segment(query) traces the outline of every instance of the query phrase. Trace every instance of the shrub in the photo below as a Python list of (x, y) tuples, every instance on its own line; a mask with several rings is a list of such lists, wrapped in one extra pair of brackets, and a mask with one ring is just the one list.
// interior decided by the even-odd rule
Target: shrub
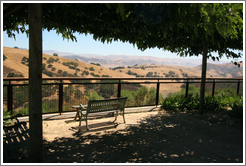
[(90, 71), (94, 71), (96, 70), (92, 67), (90, 67), (89, 69)]
[(84, 70), (81, 75), (89, 75), (89, 72), (85, 70)]
[(3, 57), (3, 61), (7, 59), (7, 58), (4, 54)]
[(56, 61), (54, 58), (50, 57), (47, 61), (47, 63), (52, 63)]
[(68, 74), (65, 70), (62, 75), (63, 76), (67, 76)]
[(84, 96), (87, 102), (90, 100), (98, 100), (102, 99), (102, 95), (101, 97), (96, 91), (92, 91), (92, 92), (89, 90), (88, 89), (86, 93), (88, 94)]
[(54, 65), (49, 64), (47, 67), (48, 68), (50, 68)]
[(70, 63), (66, 62), (61, 63), (66, 66), (69, 66), (69, 64)]
[(102, 66), (98, 63), (92, 63), (94, 62), (90, 63), (91, 64), (98, 66)]
[[(183, 95), (177, 95), (173, 94), (175, 95), (170, 95), (163, 100), (161, 104), (162, 105), (161, 107), (166, 110), (181, 111), (190, 110), (190, 111), (199, 109), (199, 103), (200, 98), (199, 96), (193, 95), (191, 94), (186, 97)], [(238, 107), (236, 106), (242, 106), (242, 97), (238, 96), (233, 97), (229, 96), (227, 97), (213, 96), (215, 97), (209, 96), (205, 96), (205, 98), (204, 109), (210, 111), (220, 111), (225, 109), (223, 108), (230, 106), (237, 111), (234, 112), (238, 112)]]
[(101, 77), (99, 75), (92, 72), (93, 73), (89, 73), (93, 76), (96, 77)]
[(53, 76), (53, 73), (49, 71), (45, 70), (44, 69), (43, 73), (51, 77)]
[(75, 69), (75, 66), (73, 66), (69, 65), (70, 70), (71, 69)]
[(46, 66), (47, 65), (43, 63), (42, 66), (42, 70), (45, 70)]
[(102, 75), (102, 77), (111, 77), (108, 75)]
[[(11, 116), (10, 111), (4, 110), (3, 111), (3, 119), (6, 119), (10, 117)], [(3, 125), (6, 126), (12, 124), (12, 122), (9, 118), (8, 120), (3, 120)]]
[(11, 73), (8, 73), (7, 77), (15, 77), (15, 73), (9, 72)]
[(62, 73), (62, 69), (61, 71), (59, 68), (58, 73)]
[(76, 89), (74, 94), (76, 99), (79, 99), (83, 97), (83, 93), (78, 89)]
[(54, 67), (52, 67), (51, 71), (55, 71), (57, 69)]
[(21, 60), (21, 61), (25, 62), (30, 60), (28, 58), (24, 56)]

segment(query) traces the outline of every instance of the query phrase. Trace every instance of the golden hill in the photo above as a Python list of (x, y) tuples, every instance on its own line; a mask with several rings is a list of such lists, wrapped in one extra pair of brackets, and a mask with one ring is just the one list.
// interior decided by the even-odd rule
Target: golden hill
[[(82, 72), (85, 70), (96, 75), (102, 76), (103, 75), (108, 75), (112, 77), (134, 77), (128, 75), (124, 73), (120, 73), (116, 71), (113, 71), (109, 69), (103, 67), (90, 64), (73, 60), (68, 59), (45, 54), (43, 54), (43, 64), (46, 64), (46, 70), (52, 72), (53, 74), (54, 75), (58, 75), (58, 70), (62, 70), (62, 72), (66, 71), (69, 75), (74, 75), (74, 73), (77, 73), (77, 76), (81, 76)], [(15, 48), (3, 47), (3, 54), (8, 58), (3, 61), (3, 77), (7, 77), (8, 73), (12, 72), (16, 74), (21, 74), (25, 77), (28, 77), (28, 73), (29, 67), (27, 66), (28, 62), (25, 62), (25, 64), (21, 64), (23, 57), (29, 58), (29, 54), (28, 50), (26, 50)], [(79, 64), (75, 67), (81, 70), (79, 71), (70, 68), (67, 66), (63, 65), (63, 62), (67, 63), (67, 62), (71, 63), (72, 62)], [(46, 62), (51, 58), (58, 59), (60, 60), (59, 61), (51, 63)], [(84, 77), (94, 77), (90, 74), (88, 75), (84, 75)], [(44, 74), (43, 73), (43, 77), (49, 77), (48, 75)], [(49, 64), (53, 65), (51, 66), (53, 67), (49, 68), (48, 67)], [(88, 70), (91, 68), (95, 69), (93, 70), (95, 71)], [(52, 71), (52, 68), (56, 68), (55, 69), (54, 71)]]

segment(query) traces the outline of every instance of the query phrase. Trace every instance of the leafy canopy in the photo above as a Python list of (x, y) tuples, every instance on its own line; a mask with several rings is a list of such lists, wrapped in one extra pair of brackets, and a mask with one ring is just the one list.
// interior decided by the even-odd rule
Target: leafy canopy
[[(84, 3), (60, 3), (54, 4), (50, 3), (42, 4), (43, 10), (43, 29), (54, 30), (65, 39), (70, 39), (73, 41), (77, 41), (73, 33), (86, 34), (93, 34), (93, 38), (102, 42), (110, 42), (118, 40), (131, 43), (139, 49), (143, 51), (148, 48), (157, 48), (170, 51), (181, 56), (197, 56), (202, 53), (205, 45), (208, 52), (208, 56), (214, 60), (218, 60), (223, 56), (235, 58), (243, 57), (241, 53), (236, 54), (233, 50), (243, 50), (243, 4), (237, 3), (156, 3), (152, 4), (148, 3), (124, 3), (120, 4)], [(26, 4), (24, 7), (9, 17), (3, 20), (3, 30), (7, 32), (10, 37), (15, 37), (16, 32), (28, 33), (28, 8)], [(219, 52), (217, 57), (212, 56), (211, 52)]]

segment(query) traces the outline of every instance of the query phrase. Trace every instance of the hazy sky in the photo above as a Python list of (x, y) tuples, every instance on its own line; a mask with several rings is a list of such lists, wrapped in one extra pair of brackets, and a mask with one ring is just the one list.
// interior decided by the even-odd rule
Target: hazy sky
[[(114, 42), (107, 44), (105, 41), (104, 45), (102, 42), (96, 41), (92, 38), (92, 35), (86, 35), (88, 36), (76, 34), (75, 35), (77, 39), (77, 42), (72, 42), (71, 40), (63, 39), (61, 35), (57, 35), (55, 31), (49, 31), (43, 30), (43, 50), (53, 50), (61, 52), (67, 52), (77, 54), (85, 54), (108, 55), (126, 55), (149, 56), (153, 56), (165, 58), (178, 58), (177, 54), (174, 54), (170, 52), (161, 50), (157, 48), (153, 49), (148, 49), (144, 51), (139, 50), (131, 44), (127, 43), (119, 42)], [(8, 38), (6, 32), (3, 32), (3, 46), (10, 47), (27, 48), (29, 47), (28, 43), (28, 39), (26, 34), (16, 34), (16, 40), (12, 38)], [(198, 57), (186, 57), (192, 59), (202, 59), (202, 55)], [(221, 61), (225, 60), (229, 62), (233, 59), (222, 58)]]

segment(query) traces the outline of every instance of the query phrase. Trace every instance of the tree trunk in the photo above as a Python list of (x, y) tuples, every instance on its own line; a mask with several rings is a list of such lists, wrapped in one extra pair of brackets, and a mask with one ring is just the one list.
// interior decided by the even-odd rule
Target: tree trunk
[(204, 104), (205, 88), (206, 77), (207, 63), (207, 56), (208, 50), (207, 46), (204, 46), (203, 49), (203, 53), (202, 68), (202, 74), (201, 72), (202, 76), (201, 79), (200, 94), (200, 98), (199, 113), (202, 114), (204, 113)]
[(30, 138), (30, 162), (38, 163), (42, 162), (42, 5), (37, 3), (33, 4), (29, 4), (28, 7), (29, 32), (29, 118)]

